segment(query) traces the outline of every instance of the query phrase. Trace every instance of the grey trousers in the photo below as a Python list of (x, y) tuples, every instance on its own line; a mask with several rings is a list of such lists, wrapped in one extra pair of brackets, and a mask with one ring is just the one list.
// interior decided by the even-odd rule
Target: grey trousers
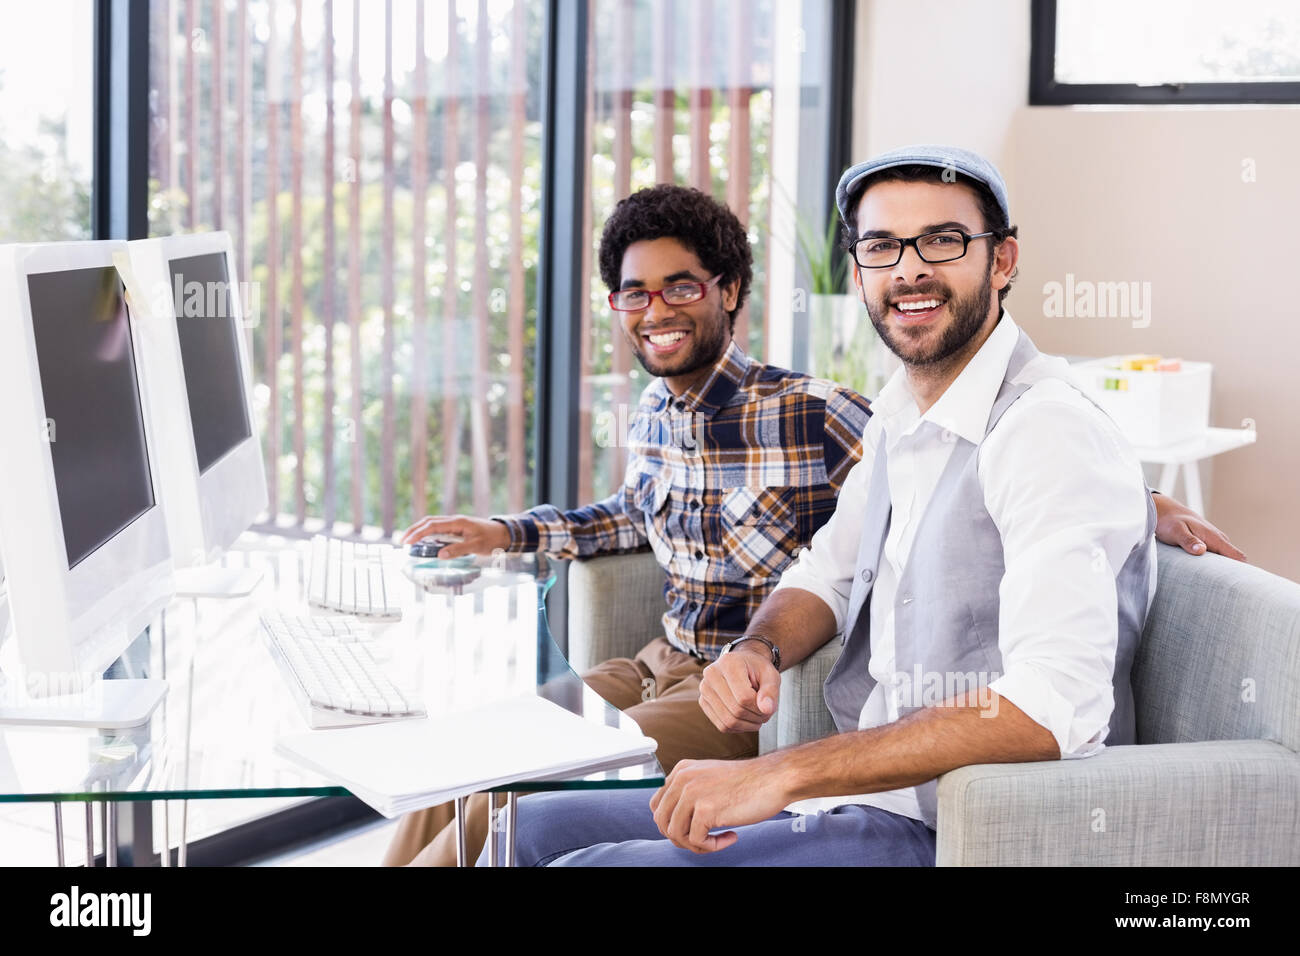
[[(935, 861), (935, 834), (921, 822), (873, 807), (850, 805), (827, 812), (803, 816), (783, 812), (763, 822), (736, 828), (739, 839), (728, 849), (701, 855), (674, 846), (660, 835), (648, 806), (653, 789), (559, 792), (529, 795), (519, 799), (516, 844), (516, 865), (529, 866), (933, 866)], [(477, 864), (486, 865), (486, 848)]]

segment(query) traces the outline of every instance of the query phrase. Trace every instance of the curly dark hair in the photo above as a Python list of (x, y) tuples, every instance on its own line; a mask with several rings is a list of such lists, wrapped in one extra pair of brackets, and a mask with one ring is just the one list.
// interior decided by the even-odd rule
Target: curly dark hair
[[(868, 186), (888, 181), (923, 182), (949, 182), (954, 180), (944, 178), (947, 169), (921, 164), (886, 168), (871, 175), (854, 187), (846, 204), (848, 211), (842, 233), (842, 248), (848, 252), (850, 243), (858, 236), (857, 208)], [(1009, 237), (1018, 237), (1018, 226), (1009, 224), (991, 190), (984, 184), (961, 173), (955, 173), (955, 181), (967, 185), (976, 193), (984, 223), (983, 231), (993, 232), (992, 241), (993, 248)], [(999, 304), (1005, 299), (1018, 272), (1017, 268), (1006, 285), (998, 292)]]
[(639, 241), (670, 237), (679, 241), (697, 257), (709, 273), (721, 275), (720, 286), (740, 279), (735, 307), (728, 313), (733, 333), (737, 314), (747, 297), (752, 278), (752, 251), (746, 230), (737, 217), (728, 207), (698, 189), (674, 184), (659, 184), (635, 192), (618, 203), (604, 226), (598, 253), (601, 278), (612, 293), (620, 286), (622, 259), (628, 246)]

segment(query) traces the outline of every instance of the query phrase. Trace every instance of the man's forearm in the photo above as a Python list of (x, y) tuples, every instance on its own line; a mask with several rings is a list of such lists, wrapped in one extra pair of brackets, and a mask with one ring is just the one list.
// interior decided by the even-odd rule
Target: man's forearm
[(834, 615), (821, 598), (810, 592), (797, 588), (789, 587), (774, 591), (762, 604), (751, 619), (745, 634), (764, 636), (780, 648), (783, 670), (799, 663), (835, 636), (836, 624)]
[(1006, 763), (1059, 759), (1060, 753), (1054, 736), (1008, 700), (992, 693), (988, 707), (943, 705), (920, 709), (893, 723), (866, 730), (835, 735), (757, 758), (768, 763), (774, 786), (780, 787), (788, 800), (879, 792), (918, 785), (958, 767), (981, 763)]
[(646, 542), (644, 532), (621, 508), (621, 496), (617, 494), (605, 500), (564, 512), (550, 505), (541, 505), (520, 514), (495, 516), (510, 529), (512, 551), (541, 551), (555, 559), (572, 559), (637, 548)]

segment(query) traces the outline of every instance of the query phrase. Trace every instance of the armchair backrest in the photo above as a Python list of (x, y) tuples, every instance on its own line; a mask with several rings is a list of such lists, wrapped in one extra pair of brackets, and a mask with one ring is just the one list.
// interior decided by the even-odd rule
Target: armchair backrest
[(1158, 587), (1134, 662), (1133, 677), (1138, 744), (1247, 739), (1275, 740), (1294, 752), (1300, 750), (1300, 585), (1252, 566), (1215, 555), (1192, 556), (1175, 547), (1158, 544)]
[(665, 576), (653, 553), (648, 551), (598, 556), (570, 562), (568, 573), (568, 663), (579, 675), (602, 661), (617, 657), (632, 657), (653, 638), (664, 633), (662, 619), (666, 607), (664, 592)]

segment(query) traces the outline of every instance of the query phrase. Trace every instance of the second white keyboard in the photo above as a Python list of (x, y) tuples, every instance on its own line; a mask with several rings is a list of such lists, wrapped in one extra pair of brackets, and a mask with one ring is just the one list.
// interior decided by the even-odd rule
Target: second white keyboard
[(348, 626), (348, 633), (341, 635), (334, 631), (338, 624), (332, 619), (264, 614), (260, 622), (285, 673), (293, 693), (313, 729), (426, 716), (426, 709), (418, 698), (402, 691), (389, 679), (373, 656), (363, 636)]
[(317, 534), (311, 541), (311, 551), (307, 574), (308, 603), (317, 608), (381, 620), (400, 621), (402, 614), (396, 590), (399, 585), (395, 575), (385, 573), (384, 560), (394, 549), (388, 545), (359, 543)]

